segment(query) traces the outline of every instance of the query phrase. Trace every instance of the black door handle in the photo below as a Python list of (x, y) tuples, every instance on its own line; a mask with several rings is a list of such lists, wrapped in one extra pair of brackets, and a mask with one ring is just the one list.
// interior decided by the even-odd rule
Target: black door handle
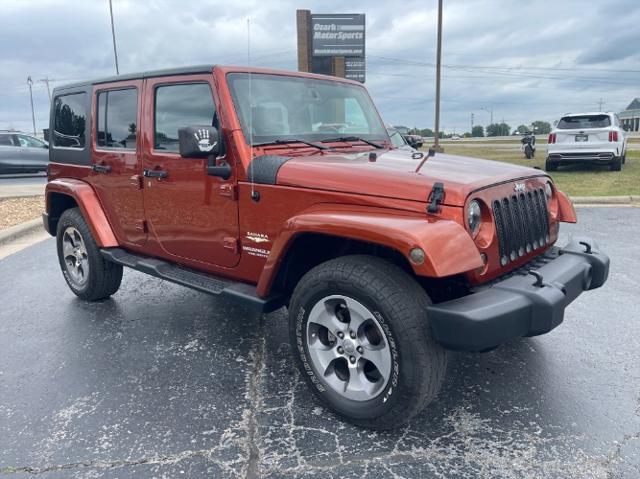
[(99, 173), (110, 173), (112, 169), (111, 166), (107, 165), (101, 165), (95, 164), (93, 165), (92, 166), (92, 170)]
[(154, 178), (158, 178), (160, 179), (165, 178), (169, 175), (166, 171), (160, 170), (152, 170), (147, 169), (143, 170), (143, 176), (145, 177)]

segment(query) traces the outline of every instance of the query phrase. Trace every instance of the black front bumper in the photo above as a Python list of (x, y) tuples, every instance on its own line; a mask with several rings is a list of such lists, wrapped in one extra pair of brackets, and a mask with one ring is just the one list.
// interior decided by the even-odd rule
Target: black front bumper
[(563, 320), (565, 308), (582, 292), (600, 287), (607, 280), (609, 269), (609, 257), (598, 250), (595, 242), (589, 238), (574, 238), (565, 248), (555, 248), (506, 279), (494, 283), (464, 297), (428, 306), (428, 318), (438, 342), (449, 349), (479, 351), (492, 348), (512, 338), (543, 334), (558, 326)]

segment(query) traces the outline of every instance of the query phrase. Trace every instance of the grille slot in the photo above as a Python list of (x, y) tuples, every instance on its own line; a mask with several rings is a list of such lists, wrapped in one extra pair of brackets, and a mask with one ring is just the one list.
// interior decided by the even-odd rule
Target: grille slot
[(503, 266), (549, 243), (550, 239), (548, 219), (548, 213), (545, 195), (542, 188), (525, 193), (521, 193), (493, 201), (492, 206), (493, 213), (499, 245), (501, 266)]

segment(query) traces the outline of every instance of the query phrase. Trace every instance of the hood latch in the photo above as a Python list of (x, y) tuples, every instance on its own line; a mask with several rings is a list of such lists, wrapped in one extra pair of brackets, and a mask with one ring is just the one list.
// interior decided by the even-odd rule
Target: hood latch
[(428, 213), (437, 213), (439, 209), (439, 205), (444, 199), (445, 195), (445, 191), (443, 183), (439, 182), (435, 182), (433, 186), (428, 198), (429, 204), (427, 208)]

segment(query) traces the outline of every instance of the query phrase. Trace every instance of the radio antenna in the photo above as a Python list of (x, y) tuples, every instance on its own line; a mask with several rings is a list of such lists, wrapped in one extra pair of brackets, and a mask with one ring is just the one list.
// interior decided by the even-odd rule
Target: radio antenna
[(253, 107), (252, 86), (251, 59), (251, 47), (250, 24), (250, 19), (247, 17), (247, 55), (248, 77), (249, 101), (249, 115), (248, 128), (250, 152), (250, 161), (249, 165), (251, 189), (251, 198), (256, 200), (256, 196), (254, 186), (254, 175), (252, 163), (253, 161)]

